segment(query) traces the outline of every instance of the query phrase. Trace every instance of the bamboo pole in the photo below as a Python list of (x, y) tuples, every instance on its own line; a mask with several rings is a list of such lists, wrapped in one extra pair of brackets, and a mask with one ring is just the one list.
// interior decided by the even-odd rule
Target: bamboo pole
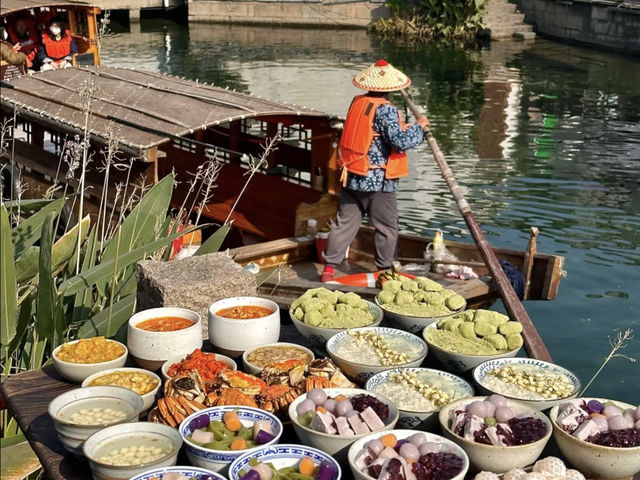
[[(481, 255), (495, 282), (499, 293), (511, 318), (520, 322), (523, 328), (523, 335), (525, 348), (529, 356), (540, 360), (551, 361), (551, 357), (549, 352), (505, 274), (494, 252), (475, 218), (471, 209), (463, 194), (434, 137), (428, 129), (425, 136), (438, 166), (472, 235)], [(403, 89), (401, 92), (416, 119), (423, 116), (420, 110), (409, 98), (407, 93)]]

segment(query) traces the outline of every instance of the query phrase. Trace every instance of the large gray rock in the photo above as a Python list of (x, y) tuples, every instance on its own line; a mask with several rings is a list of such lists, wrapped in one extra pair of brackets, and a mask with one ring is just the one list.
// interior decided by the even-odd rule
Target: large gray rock
[(214, 253), (167, 262), (163, 261), (147, 260), (138, 263), (137, 272), (137, 311), (164, 306), (188, 308), (201, 314), (204, 338), (208, 335), (207, 322), (209, 306), (214, 302), (224, 298), (238, 296), (255, 296), (257, 292), (256, 277), (236, 263), (226, 253)]

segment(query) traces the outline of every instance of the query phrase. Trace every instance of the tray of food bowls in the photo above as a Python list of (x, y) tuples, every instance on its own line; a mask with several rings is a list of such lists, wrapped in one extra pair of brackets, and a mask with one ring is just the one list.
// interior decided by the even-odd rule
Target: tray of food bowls
[(91, 478), (98, 480), (335, 480), (344, 479), (373, 480), (566, 480), (631, 478), (640, 471), (640, 407), (611, 399), (581, 396), (581, 380), (569, 370), (553, 363), (518, 356), (523, 344), (522, 325), (497, 311), (467, 309), (463, 298), (426, 278), (385, 281), (374, 303), (360, 298), (356, 293), (322, 288), (310, 289), (290, 304), (284, 316), (275, 302), (259, 297), (234, 297), (212, 302), (204, 330), (201, 315), (188, 309), (163, 307), (136, 312), (129, 320), (125, 342), (99, 337), (70, 340), (53, 350), (53, 366), (13, 376), (2, 384), (2, 395), (38, 455), (49, 479)]

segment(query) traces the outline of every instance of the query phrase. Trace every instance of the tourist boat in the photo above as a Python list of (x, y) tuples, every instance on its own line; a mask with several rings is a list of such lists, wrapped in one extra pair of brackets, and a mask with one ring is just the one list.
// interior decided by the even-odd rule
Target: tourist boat
[[(90, 81), (95, 86), (89, 130), (94, 161), (86, 177), (86, 211), (95, 212), (102, 189), (102, 173), (94, 166), (100, 164), (101, 152), (115, 136), (122, 164), (132, 161), (131, 171), (113, 171), (109, 199), (115, 201), (115, 185), (126, 181), (135, 186), (146, 180), (151, 183), (173, 172), (179, 183), (173, 196), (173, 207), (180, 208), (187, 194), (188, 181), (199, 166), (214, 156), (223, 164), (212, 197), (202, 208), (202, 218), (220, 224), (233, 220), (233, 228), (226, 242), (237, 261), (244, 264), (254, 262), (264, 269), (280, 265), (291, 265), (286, 274), (266, 283), (264, 288), (284, 302), (317, 283), (319, 266), (313, 239), (305, 236), (308, 219), (315, 218), (319, 226), (325, 224), (336, 214), (339, 173), (335, 161), (335, 146), (339, 139), (339, 119), (328, 114), (300, 106), (277, 102), (199, 82), (157, 73), (107, 67), (81, 66), (8, 79), (2, 83), (2, 115), (6, 120), (17, 114), (16, 140), (12, 148), (15, 162), (23, 167), (31, 195), (41, 195), (60, 174), (60, 157), (65, 141), (84, 134), (83, 99), (77, 92)], [(526, 299), (555, 299), (563, 270), (563, 257), (528, 251), (496, 249), (496, 255), (522, 269), (528, 285)], [(446, 246), (462, 264), (471, 265), (482, 277), (475, 280), (439, 279), (464, 295), (471, 306), (487, 305), (497, 298), (475, 244), (447, 241)], [(362, 227), (350, 250), (344, 273), (372, 272), (373, 235), (370, 228)], [(398, 250), (401, 262), (419, 262), (432, 239), (413, 235), (400, 235)], [(282, 138), (250, 181), (244, 195), (239, 198), (254, 159), (260, 156), (266, 142), (277, 134)], [(375, 290), (355, 286), (356, 290), (370, 297)], [(70, 187), (77, 188), (78, 178), (69, 180)]]
[[(78, 48), (78, 53), (72, 56), (72, 65), (100, 65), (98, 38), (99, 29), (96, 15), (101, 12), (99, 8), (79, 0), (3, 0), (0, 6), (0, 15), (4, 26), (10, 26), (14, 20), (20, 18), (25, 20), (29, 29), (35, 29), (41, 25), (47, 25), (52, 18), (60, 18), (65, 20)], [(24, 66), (13, 66), (2, 60), (0, 74), (1, 80), (25, 74)]]

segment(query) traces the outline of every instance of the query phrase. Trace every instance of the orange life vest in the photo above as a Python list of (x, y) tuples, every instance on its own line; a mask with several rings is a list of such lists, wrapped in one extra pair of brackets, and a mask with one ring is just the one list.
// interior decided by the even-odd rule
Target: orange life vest
[(24, 53), (32, 61), (35, 56), (40, 44), (38, 33), (30, 18), (24, 18), (23, 20), (27, 28), (27, 32), (28, 38), (23, 38), (19, 37), (12, 22), (7, 25), (7, 32), (12, 45), (19, 43), (20, 45), (20, 52)]
[(57, 41), (44, 32), (42, 34), (42, 40), (48, 57), (54, 61), (58, 62), (71, 55), (71, 45), (72, 39), (70, 30), (67, 29), (59, 41)]
[[(373, 124), (376, 110), (381, 105), (390, 103), (386, 98), (359, 95), (354, 98), (347, 115), (339, 147), (339, 165), (348, 172), (365, 176), (371, 168), (385, 168), (385, 178), (390, 179), (400, 178), (408, 175), (408, 159), (405, 152), (398, 152), (393, 148), (385, 166), (371, 165), (368, 156), (368, 151), (375, 136), (380, 135), (373, 130)], [(398, 112), (398, 119), (402, 130), (407, 129)], [(346, 176), (342, 179), (346, 181)]]

